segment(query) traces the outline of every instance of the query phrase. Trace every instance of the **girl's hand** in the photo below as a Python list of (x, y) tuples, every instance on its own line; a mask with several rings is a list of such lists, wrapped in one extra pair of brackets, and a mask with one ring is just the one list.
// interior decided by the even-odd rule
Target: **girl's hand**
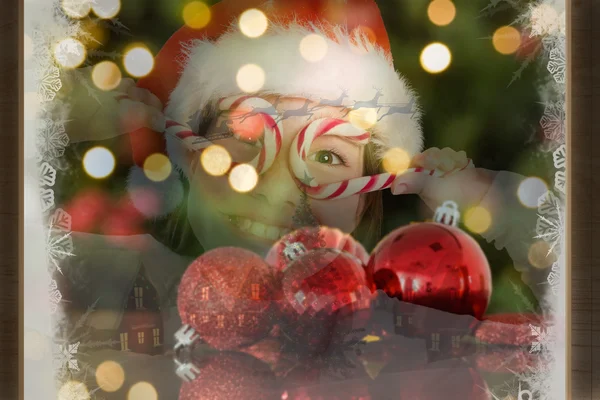
[(449, 148), (440, 149), (436, 148), (431, 148), (413, 158), (411, 164), (413, 168), (421, 167), (427, 169), (439, 169), (446, 172), (443, 177), (434, 177), (421, 173), (407, 172), (397, 177), (391, 188), (393, 194), (418, 194), (430, 209), (434, 210), (448, 200), (455, 201), (461, 209), (471, 207), (479, 204), (489, 189), (495, 177), (496, 172), (478, 168), (464, 168), (469, 162), (464, 151), (457, 152)]
[[(145, 127), (160, 132), (164, 131), (165, 119), (162, 113), (163, 106), (158, 98), (147, 90), (137, 87), (134, 81), (129, 78), (123, 78), (118, 87), (110, 91), (103, 91), (99, 89), (89, 89), (81, 85), (72, 86), (65, 100), (71, 108), (67, 125), (67, 130), (71, 143), (109, 139)], [(96, 88), (91, 79), (91, 69), (85, 68), (78, 71), (88, 82), (88, 88)], [(93, 97), (87, 90), (94, 90)]]

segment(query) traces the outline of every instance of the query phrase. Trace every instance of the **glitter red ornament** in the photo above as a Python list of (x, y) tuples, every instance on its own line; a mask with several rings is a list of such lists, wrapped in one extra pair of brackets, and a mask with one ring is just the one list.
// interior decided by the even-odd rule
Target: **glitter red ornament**
[(345, 233), (338, 229), (322, 226), (318, 227), (305, 227), (292, 232), (286, 235), (274, 244), (266, 257), (267, 263), (282, 271), (289, 265), (293, 258), (297, 257), (301, 253), (320, 248), (328, 248), (337, 249), (352, 255), (358, 259), (364, 264), (368, 263), (369, 255), (361, 244), (350, 235)]
[(285, 270), (282, 284), (283, 298), (280, 303), (282, 333), (300, 347), (296, 348), (301, 355), (313, 355), (327, 350), (328, 346), (344, 338), (351, 330), (363, 328), (366, 324), (370, 310), (371, 295), (362, 263), (355, 257), (341, 250), (324, 248), (310, 251), (293, 261)]
[(197, 400), (201, 399), (220, 400), (238, 399), (261, 400), (271, 398), (278, 392), (275, 377), (268, 365), (246, 353), (222, 352), (203, 356), (194, 360), (194, 364), (199, 371), (198, 376), (190, 382), (184, 382), (180, 389), (179, 400)]
[(225, 247), (212, 250), (202, 255), (191, 264), (183, 275), (178, 291), (178, 309), (183, 324), (187, 324), (194, 328), (203, 340), (215, 348), (222, 350), (250, 344), (267, 336), (273, 325), (274, 319), (273, 311), (277, 284), (270, 268), (259, 256), (248, 250), (230, 247)]
[(458, 214), (454, 206), (454, 214), (444, 212), (443, 207), (453, 209), (445, 203), (435, 216), (437, 220), (445, 223), (434, 222), (416, 223), (397, 229), (386, 236), (376, 247), (372, 253), (367, 270), (374, 283), (375, 288), (383, 290), (387, 295), (405, 302), (451, 313), (471, 315), (479, 319), (483, 317), (491, 298), (491, 271), (484, 253), (475, 240), (456, 226)]

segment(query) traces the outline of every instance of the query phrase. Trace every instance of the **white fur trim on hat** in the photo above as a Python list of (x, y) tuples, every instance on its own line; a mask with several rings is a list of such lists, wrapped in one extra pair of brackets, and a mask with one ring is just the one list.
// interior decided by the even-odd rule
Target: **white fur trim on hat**
[[(187, 44), (188, 55), (178, 84), (172, 93), (166, 111), (168, 117), (187, 123), (200, 110), (215, 103), (219, 98), (242, 93), (236, 79), (239, 69), (246, 64), (256, 64), (265, 71), (265, 83), (259, 93), (309, 98), (315, 100), (332, 100), (340, 97), (344, 88), (348, 95), (341, 104), (352, 109), (356, 102), (372, 100), (378, 87), (382, 91), (377, 104), (385, 105), (377, 109), (378, 121), (372, 129), (373, 139), (378, 145), (380, 152), (392, 147), (400, 147), (413, 156), (421, 151), (423, 143), (420, 121), (420, 113), (415, 95), (403, 77), (396, 72), (389, 56), (359, 33), (349, 35), (340, 27), (334, 29), (335, 41), (328, 37), (322, 29), (314, 26), (306, 27), (296, 24), (284, 26), (272, 24), (264, 35), (251, 39), (240, 32), (234, 23), (229, 31), (213, 42), (197, 40)], [(310, 62), (304, 59), (300, 51), (300, 43), (308, 34), (320, 34), (327, 43), (326, 56), (317, 62)], [(387, 115), (394, 104), (400, 112), (404, 106), (410, 110)], [(168, 143), (169, 148), (180, 144)]]

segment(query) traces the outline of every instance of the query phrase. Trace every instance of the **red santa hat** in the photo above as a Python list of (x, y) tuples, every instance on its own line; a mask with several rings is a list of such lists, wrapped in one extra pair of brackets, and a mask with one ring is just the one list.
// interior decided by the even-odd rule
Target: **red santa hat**
[[(219, 98), (242, 93), (235, 78), (241, 66), (252, 63), (261, 66), (266, 76), (260, 93), (309, 98), (316, 100), (339, 98), (344, 88), (348, 94), (342, 104), (352, 109), (356, 102), (367, 101), (374, 98), (378, 88), (381, 92), (377, 102), (386, 106), (374, 108), (378, 114), (378, 122), (370, 129), (380, 154), (390, 147), (400, 147), (413, 156), (421, 151), (423, 142), (415, 96), (403, 77), (394, 69), (389, 40), (379, 9), (373, 0), (232, 0), (224, 0), (211, 7), (211, 20), (203, 29), (194, 29), (184, 26), (171, 37), (157, 55), (153, 71), (138, 82), (138, 86), (150, 90), (166, 105), (165, 114), (171, 119), (186, 123), (201, 109), (217, 102)], [(131, 135), (135, 162), (141, 166), (148, 155), (166, 150), (174, 163), (180, 166), (181, 145), (177, 140), (147, 131), (139, 131)], [(239, 16), (248, 9), (258, 9), (266, 15), (269, 24), (265, 33), (255, 38), (247, 37), (239, 28)], [(300, 42), (309, 34), (320, 34), (328, 44), (325, 56), (317, 62), (307, 61), (300, 52)], [(392, 105), (401, 106), (413, 103), (412, 112), (397, 112), (384, 116)]]

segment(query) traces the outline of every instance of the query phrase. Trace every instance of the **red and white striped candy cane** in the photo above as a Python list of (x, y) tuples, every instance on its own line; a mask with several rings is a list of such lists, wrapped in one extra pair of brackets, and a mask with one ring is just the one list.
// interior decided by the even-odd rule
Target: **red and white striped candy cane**
[[(222, 99), (219, 103), (220, 110), (230, 110), (239, 109), (258, 110), (255, 115), (261, 117), (264, 121), (264, 134), (258, 139), (261, 144), (261, 149), (258, 155), (248, 163), (254, 167), (258, 174), (262, 174), (270, 168), (280, 152), (282, 140), (282, 127), (281, 122), (277, 122), (277, 115), (273, 108), (272, 104), (262, 98), (247, 96), (235, 96)], [(165, 134), (171, 136), (178, 138), (189, 151), (200, 151), (213, 144), (210, 140), (193, 132), (189, 126), (171, 120), (167, 120)]]
[[(339, 199), (358, 194), (373, 192), (390, 188), (398, 174), (387, 173), (355, 178), (331, 184), (319, 185), (311, 175), (306, 160), (313, 141), (322, 136), (327, 135), (343, 136), (360, 144), (366, 144), (370, 138), (370, 133), (344, 120), (329, 118), (324, 118), (314, 121), (301, 130), (294, 140), (290, 149), (290, 164), (293, 175), (309, 196), (316, 199)], [(262, 98), (249, 96), (233, 96), (221, 100), (218, 107), (222, 110), (247, 109), (256, 110), (255, 114), (250, 110), (251, 116), (255, 115), (260, 116), (265, 120), (264, 133), (260, 139), (261, 147), (260, 153), (249, 163), (256, 168), (258, 174), (262, 174), (270, 168), (279, 154), (281, 148), (283, 129), (277, 113), (272, 104)], [(202, 150), (213, 143), (209, 140), (196, 134), (187, 126), (174, 121), (168, 120), (165, 133), (179, 138), (190, 151)], [(429, 170), (422, 168), (409, 168), (401, 173), (420, 173), (426, 175), (438, 177), (444, 176), (446, 172), (439, 170)], [(473, 163), (470, 159), (468, 163), (463, 169), (473, 167)]]
[[(316, 199), (339, 199), (353, 195), (387, 189), (391, 186), (398, 175), (386, 173), (346, 180), (337, 183), (318, 185), (310, 174), (306, 161), (308, 153), (313, 141), (323, 135), (334, 135), (343, 136), (360, 144), (366, 144), (371, 136), (369, 132), (358, 128), (349, 122), (343, 120), (328, 118), (324, 118), (313, 122), (303, 129), (295, 139), (290, 151), (290, 162), (294, 174), (309, 196)], [(409, 168), (401, 173), (420, 173), (438, 177), (444, 176), (446, 172), (439, 170), (427, 170), (423, 168)], [(470, 159), (468, 164), (463, 169), (474, 166)]]

